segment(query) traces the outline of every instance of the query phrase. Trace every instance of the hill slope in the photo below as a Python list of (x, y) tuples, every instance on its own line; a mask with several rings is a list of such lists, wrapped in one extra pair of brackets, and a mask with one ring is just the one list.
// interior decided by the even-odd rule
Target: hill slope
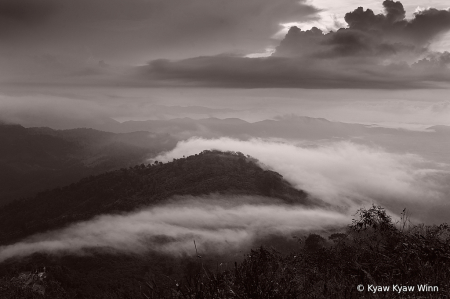
[[(92, 218), (97, 215), (123, 212), (163, 203), (175, 195), (202, 195), (214, 193), (233, 195), (261, 195), (279, 199), (287, 203), (311, 204), (305, 192), (295, 189), (277, 173), (261, 169), (255, 160), (240, 153), (226, 153), (215, 151), (205, 151), (199, 154), (180, 159), (164, 164), (157, 162), (151, 165), (141, 165), (89, 177), (69, 186), (40, 193), (34, 197), (13, 202), (0, 210), (0, 245), (9, 244), (32, 234), (63, 227), (75, 222)], [(28, 281), (32, 281), (46, 292), (45, 298), (143, 298), (142, 291), (149, 279), (164, 281), (169, 277), (177, 280), (202, 270), (199, 263), (194, 258), (185, 256), (177, 257), (154, 252), (143, 255), (120, 254), (93, 250), (91, 254), (82, 256), (37, 254), (21, 259), (10, 259), (0, 264), (0, 295), (4, 289), (4, 298), (33, 298), (38, 291), (23, 285)], [(219, 260), (225, 263), (241, 259), (237, 252), (225, 256), (207, 255), (202, 258), (202, 265), (215, 265)], [(43, 271), (45, 266), (46, 271), (44, 279), (33, 271)]]
[(275, 197), (290, 202), (308, 204), (306, 193), (295, 189), (277, 173), (263, 170), (254, 160), (239, 153), (227, 153), (204, 151), (203, 153), (164, 164), (157, 162), (152, 165), (141, 165), (126, 169), (122, 169), (83, 179), (77, 183), (50, 191), (37, 194), (34, 198), (25, 199), (11, 203), (0, 210), (0, 244), (4, 244), (35, 233), (62, 227), (72, 222), (89, 219), (96, 215), (129, 211), (140, 207), (158, 203), (175, 195), (198, 195), (214, 193), (241, 194), (259, 195)]

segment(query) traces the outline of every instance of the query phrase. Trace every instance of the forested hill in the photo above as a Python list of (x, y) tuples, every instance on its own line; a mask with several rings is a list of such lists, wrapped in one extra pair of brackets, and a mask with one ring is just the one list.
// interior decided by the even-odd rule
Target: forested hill
[(251, 158), (239, 153), (226, 153), (215, 151), (205, 151), (199, 154), (175, 160), (164, 164), (160, 162), (146, 165), (142, 164), (134, 167), (109, 172), (95, 176), (91, 176), (68, 186), (37, 194), (36, 196), (11, 203), (0, 210), (0, 244), (6, 244), (32, 234), (62, 227), (76, 221), (86, 220), (100, 214), (115, 213), (134, 210), (140, 207), (159, 203), (175, 195), (202, 195), (214, 193), (257, 195), (276, 197), (290, 203), (310, 204), (306, 193), (295, 189), (276, 172), (264, 170)]

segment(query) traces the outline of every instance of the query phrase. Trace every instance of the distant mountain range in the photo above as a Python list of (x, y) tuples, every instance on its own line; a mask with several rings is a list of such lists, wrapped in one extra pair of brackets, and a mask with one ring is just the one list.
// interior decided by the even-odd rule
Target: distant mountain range
[(169, 134), (175, 138), (181, 140), (193, 137), (213, 138), (230, 137), (239, 139), (260, 138), (271, 138), (295, 141), (310, 141), (314, 142), (331, 141), (350, 141), (367, 145), (382, 147), (389, 151), (401, 154), (408, 153), (418, 154), (429, 160), (440, 163), (444, 162), (450, 164), (450, 137), (450, 126), (434, 126), (422, 131), (394, 128), (388, 128), (371, 125), (334, 122), (321, 118), (314, 118), (302, 116), (287, 116), (269, 120), (265, 120), (251, 123), (237, 118), (220, 119), (216, 118), (195, 119), (187, 118), (180, 118), (168, 120), (129, 121), (121, 123), (113, 123), (102, 129), (120, 133), (146, 130), (162, 134)]
[(167, 134), (158, 134), (146, 132), (138, 132), (119, 134), (88, 129), (56, 130), (48, 128), (25, 128), (19, 125), (8, 125), (2, 124), (0, 128), (0, 205), (20, 197), (33, 195), (37, 192), (74, 182), (84, 177), (123, 167), (141, 163), (146, 159), (162, 151), (173, 148), (177, 141)]
[(414, 131), (402, 129), (385, 128), (359, 124), (332, 122), (325, 119), (295, 116), (289, 116), (251, 123), (238, 118), (208, 118), (202, 119), (180, 118), (165, 120), (127, 121), (122, 123), (112, 120), (99, 122), (91, 129), (54, 130), (49, 128), (27, 128), (17, 125), (0, 125), (0, 136), (2, 143), (0, 150), (0, 204), (25, 196), (30, 196), (42, 190), (71, 183), (89, 175), (141, 163), (146, 159), (162, 151), (173, 149), (178, 141), (194, 137), (212, 138), (229, 137), (240, 139), (259, 138), (277, 138), (285, 140), (320, 142), (345, 140), (373, 146), (380, 146), (392, 152), (418, 154), (431, 161), (449, 163), (450, 139), (446, 137), (450, 132), (450, 126), (434, 126), (425, 131)]
[(182, 118), (175, 118), (167, 120), (157, 120), (109, 122), (95, 128), (118, 133), (127, 133), (137, 131), (149, 131), (157, 133), (164, 133), (171, 134), (175, 136), (189, 136), (212, 137), (226, 136), (239, 138), (258, 137), (273, 137), (293, 139), (299, 139), (301, 138), (313, 140), (332, 138), (344, 138), (355, 137), (364, 135), (395, 134), (397, 135), (402, 134), (431, 133), (437, 130), (444, 132), (446, 128), (450, 128), (445, 126), (438, 126), (430, 127), (427, 132), (393, 128), (388, 128), (372, 125), (336, 122), (321, 118), (314, 118), (303, 116), (286, 116), (254, 122), (250, 122), (237, 118), (226, 118), (222, 119), (213, 117), (200, 119), (194, 119), (186, 117)]
[[(369, 128), (368, 126), (357, 124), (352, 124), (332, 122), (324, 119), (304, 117), (286, 118), (281, 118), (274, 120), (265, 120), (251, 123), (238, 118), (229, 118), (221, 119), (212, 117), (201, 119), (194, 119), (185, 117), (166, 120), (128, 121), (120, 123), (109, 123), (104, 126), (100, 126), (99, 129), (119, 133), (125, 133), (137, 131), (150, 131), (158, 133), (167, 133), (176, 136), (192, 136), (211, 137), (226, 136), (239, 138), (252, 137), (308, 138), (318, 139), (331, 137), (336, 135), (349, 136), (360, 133)], [(383, 130), (381, 127), (373, 130)]]

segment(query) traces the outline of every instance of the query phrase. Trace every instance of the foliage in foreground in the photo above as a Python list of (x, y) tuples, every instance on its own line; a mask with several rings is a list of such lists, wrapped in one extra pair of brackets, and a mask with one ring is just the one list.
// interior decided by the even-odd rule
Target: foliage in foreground
[[(446, 224), (436, 226), (410, 225), (404, 211), (402, 219), (396, 226), (382, 207), (373, 206), (369, 209), (360, 209), (346, 233), (332, 234), (327, 240), (316, 234), (312, 234), (303, 240), (301, 249), (286, 255), (262, 247), (252, 251), (241, 264), (235, 264), (234, 269), (220, 272), (207, 271), (203, 266), (195, 277), (186, 277), (184, 285), (179, 284), (166, 286), (158, 285), (154, 282), (148, 282), (148, 291), (142, 295), (146, 298), (243, 298), (247, 299), (266, 298), (419, 298), (448, 298), (450, 294), (450, 227)], [(393, 292), (392, 285), (407, 286), (415, 286), (415, 292)], [(374, 293), (367, 290), (368, 285), (391, 287), (391, 291)], [(417, 285), (437, 286), (439, 291), (418, 292)], [(361, 284), (366, 288), (363, 292), (359, 292), (356, 287)]]
[[(326, 238), (316, 234), (311, 234), (299, 241), (299, 246), (289, 254), (282, 254), (272, 249), (262, 248), (251, 251), (241, 263), (235, 263), (225, 268), (221, 266), (214, 267), (202, 257), (197, 258), (183, 275), (175, 278), (150, 271), (137, 289), (126, 292), (123, 285), (121, 291), (110, 289), (90, 293), (87, 297), (66, 288), (66, 284), (58, 282), (58, 277), (54, 275), (49, 280), (28, 282), (18, 276), (0, 279), (0, 293), (2, 298), (190, 298), (240, 298), (247, 299), (268, 298), (448, 298), (450, 294), (450, 227), (446, 224), (436, 226), (410, 225), (404, 212), (401, 223), (394, 224), (383, 208), (374, 206), (369, 209), (361, 209), (345, 233), (335, 233)], [(426, 285), (438, 287), (438, 291), (422, 292), (368, 292), (367, 285), (386, 286), (413, 286)], [(363, 292), (358, 292), (356, 287), (361, 284), (366, 287)]]

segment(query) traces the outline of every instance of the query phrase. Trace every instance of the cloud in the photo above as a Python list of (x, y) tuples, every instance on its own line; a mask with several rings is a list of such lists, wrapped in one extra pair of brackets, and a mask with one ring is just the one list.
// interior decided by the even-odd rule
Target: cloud
[(157, 84), (191, 85), (218, 87), (257, 88), (289, 87), (294, 88), (358, 88), (393, 89), (441, 87), (450, 82), (450, 70), (445, 66), (423, 68), (417, 65), (412, 68), (412, 64), (433, 54), (429, 50), (430, 44), (450, 29), (450, 11), (430, 8), (417, 12), (412, 19), (405, 19), (406, 12), (402, 4), (396, 1), (387, 0), (383, 2), (384, 14), (376, 14), (370, 9), (359, 7), (345, 16), (348, 27), (326, 33), (315, 27), (309, 30), (304, 31), (294, 26), (288, 32), (270, 58), (245, 58), (233, 56), (204, 56), (176, 61), (156, 60), (139, 69), (136, 77), (143, 85), (145, 81)]
[(405, 26), (403, 30), (413, 39), (420, 42), (428, 42), (440, 34), (447, 32), (450, 28), (450, 10), (439, 10), (432, 8), (430, 8), (416, 13), (414, 19), (408, 22), (404, 22)]
[[(405, 19), (406, 13), (401, 2), (387, 0), (383, 2), (385, 14), (376, 14), (370, 9), (360, 7), (344, 16), (349, 28), (343, 28), (326, 34), (319, 29), (315, 28), (307, 31), (302, 31), (296, 27), (292, 27), (278, 48), (276, 54), (283, 56), (316, 56), (320, 57), (335, 56), (361, 55), (388, 58), (394, 55), (414, 54), (415, 57), (425, 52), (430, 43), (441, 34), (450, 30), (450, 10), (439, 10), (431, 8), (415, 13), (413, 18), (409, 20)], [(313, 48), (315, 52), (304, 52), (305, 45), (309, 49)]]
[(433, 72), (424, 72), (420, 69), (413, 70), (409, 65), (400, 63), (387, 66), (377, 64), (370, 60), (358, 60), (353, 57), (338, 60), (310, 59), (292, 57), (246, 58), (217, 56), (211, 57), (205, 56), (178, 61), (160, 60), (153, 61), (147, 66), (138, 68), (134, 78), (135, 84), (154, 86), (160, 85), (167, 86), (190, 86), (240, 88), (331, 88), (389, 89), (422, 88), (431, 88), (436, 86), (426, 81), (434, 79), (439, 82), (446, 82), (448, 77), (446, 68), (445, 73), (446, 77), (435, 78)]
[[(7, 20), (13, 21), (27, 25), (34, 25), (46, 20), (49, 17), (55, 12), (58, 6), (57, 1), (51, 0), (42, 0), (38, 1), (28, 0), (0, 0), (0, 22)], [(2, 28), (0, 30), (1, 32), (7, 28)]]
[[(0, 40), (2, 44), (0, 51), (0, 64), (5, 73), (16, 72), (19, 67), (25, 71), (12, 79), (26, 81), (26, 71), (34, 72), (36, 66), (32, 57), (53, 55), (60, 60), (73, 61), (65, 72), (78, 71), (77, 66), (103, 61), (112, 65), (139, 65), (151, 59), (163, 57), (178, 59), (200, 55), (236, 52), (242, 53), (257, 50), (271, 42), (270, 36), (279, 30), (279, 23), (285, 21), (314, 19), (318, 10), (303, 0), (281, 0), (276, 2), (268, 0), (246, 0), (242, 1), (202, 0), (179, 1), (175, 0), (57, 0), (0, 0)], [(38, 69), (39, 73), (36, 77), (44, 76), (47, 69)], [(49, 79), (58, 82), (58, 77)]]
[(43, 127), (48, 126), (57, 129), (69, 129), (83, 127), (93, 127), (97, 128), (110, 123), (115, 123), (110, 117), (114, 110), (111, 106), (106, 107), (100, 103), (82, 99), (76, 99), (65, 96), (58, 96), (43, 94), (36, 92), (31, 95), (20, 95), (12, 96), (0, 94), (0, 122), (20, 124), (26, 127)]
[(211, 196), (202, 198), (186, 197), (175, 198), (172, 203), (122, 215), (107, 215), (99, 216), (89, 221), (77, 223), (63, 229), (33, 236), (14, 244), (0, 247), (0, 262), (9, 258), (26, 256), (37, 252), (55, 254), (85, 254), (96, 248), (121, 253), (142, 254), (152, 250), (167, 254), (180, 255), (185, 253), (195, 255), (193, 240), (195, 240), (200, 252), (228, 253), (235, 250), (246, 249), (255, 241), (275, 234), (291, 238), (294, 233), (318, 230), (348, 224), (348, 216), (332, 211), (309, 209), (299, 206), (286, 206), (274, 199), (246, 196), (236, 197)]
[(446, 51), (442, 53), (432, 53), (425, 58), (422, 59), (413, 64), (413, 67), (424, 68), (428, 68), (435, 69), (440, 68), (445, 70), (446, 68), (450, 63), (450, 53)]
[[(216, 0), (168, 1), (152, 0), (146, 1), (100, 0), (60, 1), (0, 0), (0, 26), (0, 38), (3, 46), (0, 50), (0, 64), (4, 71), (0, 76), (0, 81), (7, 85), (14, 83), (115, 86), (185, 86), (239, 88), (327, 88), (390, 89), (447, 88), (450, 81), (450, 72), (447, 66), (430, 65), (425, 68), (415, 62), (431, 57), (430, 45), (450, 29), (450, 11), (430, 8), (417, 11), (412, 19), (405, 19), (406, 11), (400, 2), (387, 0), (383, 2), (384, 13), (376, 14), (370, 9), (358, 8), (346, 14), (345, 19), (349, 27), (326, 33), (317, 28), (304, 31), (292, 26), (281, 42), (271, 38), (280, 28), (280, 24), (318, 21), (321, 11), (305, 1), (291, 0), (274, 1), (264, 0), (228, 1)], [(270, 58), (247, 58), (263, 49), (275, 49)], [(148, 65), (135, 67), (149, 61)]]
[(442, 169), (414, 154), (396, 154), (387, 152), (382, 149), (360, 145), (349, 142), (330, 142), (313, 146), (298, 146), (291, 143), (266, 141), (259, 139), (252, 139), (248, 141), (241, 141), (228, 138), (212, 139), (193, 138), (189, 140), (179, 142), (176, 149), (154, 158), (159, 161), (169, 161), (173, 159), (198, 153), (206, 149), (214, 149), (224, 151), (239, 151), (258, 159), (264, 167), (279, 173), (296, 187), (334, 206), (350, 210), (375, 202), (381, 204), (394, 211), (400, 211), (406, 207), (418, 213), (417, 218), (427, 221), (437, 221), (427, 217), (427, 210), (447, 204), (447, 195), (450, 190), (447, 181), (449, 177), (448, 169)]

